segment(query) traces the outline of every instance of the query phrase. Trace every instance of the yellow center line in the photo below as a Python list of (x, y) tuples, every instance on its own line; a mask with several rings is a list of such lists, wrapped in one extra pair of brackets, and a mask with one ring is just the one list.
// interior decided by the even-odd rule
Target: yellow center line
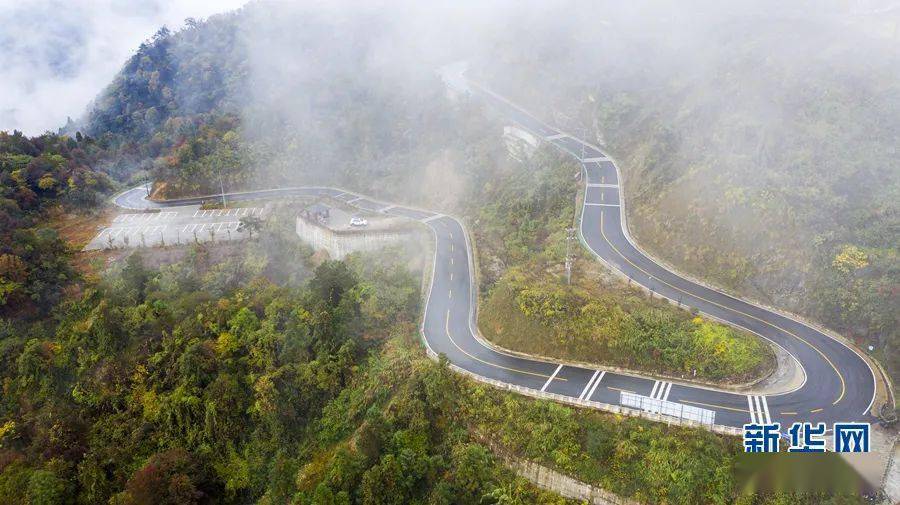
[(744, 412), (749, 414), (749, 410), (738, 408), (705, 403), (686, 400), (682, 400), (682, 403), (687, 403), (709, 407), (734, 411), (740, 412)]
[(814, 409), (809, 412), (811, 413), (815, 413), (820, 412), (825, 409), (821, 408), (817, 408), (819, 409)]
[[(728, 307), (689, 292), (670, 284), (663, 279), (657, 278), (655, 279), (678, 291), (694, 297), (735, 313), (743, 315), (782, 331), (794, 337), (803, 342), (822, 356), (835, 372), (840, 380), (841, 386), (841, 391), (839, 396), (831, 405), (835, 405), (842, 399), (845, 394), (845, 382), (842, 375), (833, 363), (823, 352), (806, 340), (790, 331), (783, 328), (775, 324), (764, 320), (736, 309)], [(601, 209), (600, 224), (600, 231), (603, 238), (612, 249), (635, 268), (649, 276), (649, 273), (634, 263), (617, 249), (607, 238), (603, 230), (603, 212)]]
[[(445, 329), (448, 337), (453, 345), (459, 350), (467, 356), (475, 360), (485, 364), (491, 366), (519, 373), (531, 375), (545, 378), (549, 378), (550, 375), (533, 372), (507, 367), (486, 361), (471, 354), (460, 347), (452, 337), (449, 328), (449, 323), (450, 311), (448, 308), (445, 325)], [(557, 376), (555, 380), (566, 381), (568, 380)]]

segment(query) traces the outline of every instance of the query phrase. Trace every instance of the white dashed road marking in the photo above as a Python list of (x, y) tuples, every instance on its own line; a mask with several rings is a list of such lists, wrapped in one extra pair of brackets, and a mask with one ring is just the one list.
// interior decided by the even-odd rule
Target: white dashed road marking
[(541, 389), (541, 392), (544, 392), (556, 376), (563, 366), (564, 365), (560, 364), (553, 373), (548, 379), (545, 383)]

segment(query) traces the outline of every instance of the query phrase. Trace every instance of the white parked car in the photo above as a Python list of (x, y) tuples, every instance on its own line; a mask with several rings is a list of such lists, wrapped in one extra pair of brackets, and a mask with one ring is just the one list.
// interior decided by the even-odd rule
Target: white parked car
[(358, 216), (351, 217), (350, 224), (350, 225), (356, 227), (362, 227), (367, 226), (368, 223), (366, 219)]

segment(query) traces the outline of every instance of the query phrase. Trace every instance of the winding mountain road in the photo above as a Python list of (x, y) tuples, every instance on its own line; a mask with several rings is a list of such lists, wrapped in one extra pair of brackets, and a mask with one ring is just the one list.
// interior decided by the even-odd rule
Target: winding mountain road
[[(452, 216), (378, 201), (355, 193), (327, 187), (286, 188), (226, 194), (230, 201), (305, 196), (325, 196), (340, 199), (357, 208), (421, 221), (432, 230), (435, 238), (434, 268), (422, 325), (423, 338), (432, 352), (445, 355), (453, 365), (478, 377), (516, 387), (534, 395), (550, 394), (559, 399), (585, 405), (619, 405), (624, 391), (676, 404), (715, 411), (715, 425), (737, 428), (748, 422), (781, 422), (783, 427), (797, 421), (832, 422), (872, 420), (869, 412), (875, 397), (875, 376), (868, 364), (854, 349), (793, 318), (758, 306), (694, 282), (666, 269), (633, 245), (625, 227), (619, 169), (598, 147), (549, 126), (492, 91), (475, 85), (475, 94), (513, 122), (576, 157), (582, 164), (586, 188), (579, 229), (582, 242), (598, 259), (653, 292), (755, 333), (782, 347), (801, 364), (808, 379), (796, 390), (766, 396), (746, 395), (685, 383), (662, 380), (511, 355), (486, 344), (477, 334), (472, 251), (464, 225)], [(156, 202), (146, 200), (146, 188), (140, 187), (118, 194), (113, 201), (122, 208), (142, 209), (195, 205), (222, 195)]]

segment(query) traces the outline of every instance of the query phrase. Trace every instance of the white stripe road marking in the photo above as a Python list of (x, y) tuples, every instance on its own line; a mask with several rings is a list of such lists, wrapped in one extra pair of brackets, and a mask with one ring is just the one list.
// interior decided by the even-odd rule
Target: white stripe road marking
[(606, 371), (602, 371), (595, 381), (593, 386), (584, 399), (589, 400), (593, 395), (598, 386), (605, 375)]
[(616, 188), (620, 187), (616, 184), (612, 184), (594, 183), (590, 183), (586, 185), (588, 186), (586, 187), (592, 187), (611, 188)]
[(421, 222), (426, 223), (439, 218), (443, 217), (443, 215), (441, 214), (435, 214), (435, 215), (428, 217), (422, 220), (421, 221)]
[(599, 370), (594, 372), (590, 379), (585, 386), (583, 390), (578, 398), (580, 400), (584, 399), (585, 396), (589, 390), (597, 376), (601, 373), (600, 372)]
[(649, 396), (654, 399), (666, 401), (668, 397), (672, 387), (672, 383), (665, 381), (655, 381), (652, 389)]
[(585, 158), (581, 161), (584, 163), (593, 162), (605, 161), (608, 159), (604, 157), (591, 157), (589, 158)]
[(359, 200), (364, 199), (361, 197), (357, 197), (350, 200), (347, 200), (346, 203), (351, 204)]
[(583, 205), (588, 206), (611, 207), (618, 207), (621, 205), (617, 204), (596, 203), (586, 203)]
[(751, 423), (758, 424), (769, 424), (772, 422), (766, 398), (765, 396), (747, 395), (750, 414)]
[(765, 417), (766, 423), (768, 424), (772, 422), (769, 411), (766, 398), (765, 396), (759, 396), (760, 399)]
[(560, 134), (549, 135), (551, 136), (546, 136), (545, 139), (549, 141), (564, 138), (569, 136), (567, 134), (559, 133)]
[(649, 395), (650, 397), (655, 399), (657, 391), (661, 383), (660, 381), (655, 381), (652, 389)]
[(556, 376), (563, 366), (562, 364), (559, 364), (555, 371), (553, 373), (548, 379), (541, 389), (542, 390), (539, 391), (544, 392), (552, 381)]
[(394, 208), (396, 206), (394, 205), (387, 205), (387, 206), (382, 208), (378, 210), (379, 211), (377, 212), (384, 213)]

